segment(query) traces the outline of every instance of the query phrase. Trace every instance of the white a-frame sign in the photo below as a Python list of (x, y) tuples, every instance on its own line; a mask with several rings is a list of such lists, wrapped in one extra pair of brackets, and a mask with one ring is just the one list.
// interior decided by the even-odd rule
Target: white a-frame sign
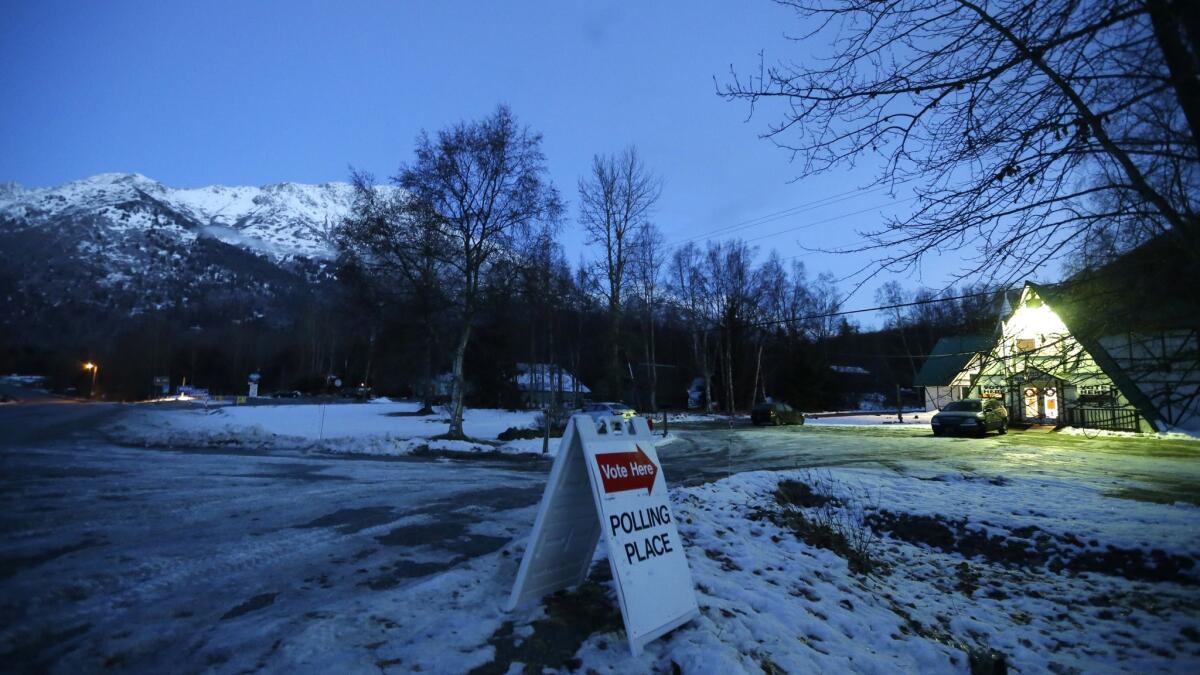
[(603, 534), (631, 651), (636, 657), (647, 643), (699, 615), (691, 575), (669, 502), (666, 485), (646, 420), (638, 417), (627, 421), (615, 417), (596, 422), (587, 415), (576, 415), (570, 420), (555, 459), (535, 521), (532, 537), (523, 557), (508, 605), (510, 611), (520, 604), (584, 581), (597, 543)]

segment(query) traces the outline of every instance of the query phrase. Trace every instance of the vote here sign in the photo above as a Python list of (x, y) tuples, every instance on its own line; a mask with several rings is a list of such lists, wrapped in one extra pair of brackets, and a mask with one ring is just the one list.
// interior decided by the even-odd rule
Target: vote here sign
[(698, 615), (691, 576), (669, 500), (665, 479), (645, 420), (612, 418), (598, 422), (580, 414), (572, 419), (560, 445), (535, 522), (533, 535), (522, 559), (509, 603), (510, 610), (526, 600), (538, 599), (551, 592), (582, 582), (599, 539), (604, 538), (630, 646), (635, 656), (649, 642)]

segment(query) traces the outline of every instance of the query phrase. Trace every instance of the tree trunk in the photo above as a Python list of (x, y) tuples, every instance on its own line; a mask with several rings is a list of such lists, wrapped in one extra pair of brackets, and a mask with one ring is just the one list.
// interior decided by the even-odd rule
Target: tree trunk
[(714, 408), (713, 404), (711, 382), (711, 376), (710, 367), (708, 361), (708, 333), (706, 330), (703, 334), (701, 355), (702, 367), (702, 375), (704, 379), (705, 401), (705, 410), (711, 412)]
[(363, 386), (372, 386), (371, 373), (373, 362), (374, 353), (376, 338), (376, 328), (373, 324), (370, 329), (368, 340), (368, 345), (366, 361), (364, 369)]
[(434, 390), (434, 375), (433, 368), (435, 345), (435, 335), (431, 315), (425, 314), (425, 341), (422, 357), (422, 406), (418, 414), (432, 414), (433, 410)]
[(452, 370), (452, 398), (452, 414), (447, 435), (450, 439), (466, 439), (463, 430), (464, 406), (465, 394), (463, 365), (466, 351), (471, 331), (471, 318), (469, 314), (464, 319), (464, 324), (455, 351)]
[(648, 332), (649, 331), (648, 353), (649, 369), (649, 403), (651, 412), (658, 412), (656, 393), (657, 389), (657, 372), (656, 359), (655, 336), (653, 311), (651, 307)]
[(758, 346), (757, 353), (755, 373), (751, 392), (751, 396), (749, 400), (749, 408), (753, 409), (757, 399), (757, 393), (761, 371), (761, 363), (763, 348), (761, 341)]
[(622, 379), (620, 361), (620, 308), (618, 303), (610, 302), (609, 311), (608, 342), (608, 348), (606, 372), (605, 395), (612, 400), (617, 401), (622, 400), (621, 389)]
[(725, 358), (723, 359), (725, 363), (725, 394), (730, 400), (726, 401), (726, 409), (732, 417), (734, 407), (733, 394), (733, 337), (732, 332), (725, 334)]

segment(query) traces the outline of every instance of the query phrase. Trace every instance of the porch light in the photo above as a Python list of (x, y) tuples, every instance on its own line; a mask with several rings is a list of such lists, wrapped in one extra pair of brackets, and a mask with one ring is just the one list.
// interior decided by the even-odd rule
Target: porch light
[(1068, 333), (1067, 327), (1052, 309), (1043, 302), (1036, 306), (1026, 304), (1017, 309), (1007, 323), (1006, 332), (1011, 336), (1036, 336), (1056, 334), (1063, 335)]

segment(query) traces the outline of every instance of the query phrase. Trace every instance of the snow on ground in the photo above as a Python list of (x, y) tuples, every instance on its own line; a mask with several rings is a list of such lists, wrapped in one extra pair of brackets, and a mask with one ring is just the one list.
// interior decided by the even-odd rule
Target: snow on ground
[(806, 416), (806, 424), (834, 426), (891, 425), (899, 426), (906, 425), (921, 425), (928, 426), (931, 418), (939, 411), (904, 411), (902, 422), (897, 419), (896, 413), (893, 409), (891, 412), (868, 413), (816, 413)]
[[(888, 424), (899, 424), (894, 408), (890, 411), (840, 411), (805, 413), (806, 424), (853, 426)], [(729, 415), (722, 413), (687, 412), (669, 414), (669, 423), (729, 423), (731, 419)], [(918, 409), (905, 409), (903, 425), (928, 425), (930, 418), (939, 411), (926, 411)], [(734, 423), (749, 421), (748, 415), (738, 414), (732, 418)]]
[(10, 375), (0, 375), (0, 383), (10, 384), (17, 386), (39, 386), (44, 385), (47, 376), (34, 375), (8, 374)]
[(1103, 437), (1110, 438), (1142, 438), (1166, 440), (1200, 440), (1200, 431), (1194, 431), (1179, 429), (1163, 432), (1134, 432), (1092, 429), (1069, 427), (1064, 427), (1057, 431), (1067, 435), (1095, 438)]
[[(1200, 576), (1193, 567), (1186, 583), (1130, 580), (1098, 573), (1053, 572), (1045, 565), (1024, 568), (889, 537), (879, 543), (876, 554), (891, 570), (871, 576), (852, 574), (844, 557), (806, 544), (768, 520), (755, 520), (757, 510), (777, 510), (772, 494), (780, 479), (797, 478), (812, 482), (809, 472), (755, 472), (679, 492), (675, 500), (704, 612), (700, 619), (663, 642), (649, 658), (680, 663), (686, 671), (721, 663), (731, 671), (767, 669), (768, 662), (787, 672), (963, 672), (968, 661), (961, 647), (989, 648), (1006, 654), (1014, 672), (1041, 672), (1077, 668), (1086, 673), (1125, 669), (1147, 672), (1180, 672), (1200, 657), (1197, 582)], [(1103, 552), (1110, 546), (1198, 557), (1200, 508), (1117, 501), (1089, 488), (1050, 480), (1008, 480), (950, 474), (933, 481), (879, 470), (836, 469), (825, 473), (839, 498), (867, 494), (881, 509), (967, 520), (966, 529), (1015, 538), (1033, 549), (1038, 532), (1019, 529), (1034, 526), (1056, 541), (1071, 536), (1087, 542), (1067, 549)], [(599, 638), (591, 638), (579, 654), (590, 667), (618, 672), (629, 668), (626, 654), (597, 649)]]
[[(199, 428), (214, 439), (248, 432), (225, 423), (259, 424), (269, 453), (248, 454), (235, 436), (228, 450), (118, 448), (86, 439), (16, 448), (4, 456), (0, 495), (5, 544), (0, 566), (0, 657), (20, 671), (92, 672), (108, 667), (134, 671), (412, 672), (521, 671), (670, 672), (677, 663), (683, 672), (967, 672), (968, 651), (1004, 653), (1011, 672), (1200, 672), (1200, 525), (1194, 444), (1017, 433), (980, 439), (935, 438), (923, 429), (806, 427), (687, 430), (659, 456), (672, 484), (717, 478), (703, 469), (780, 467), (783, 472), (750, 471), (671, 491), (703, 615), (631, 657), (628, 652), (601, 546), (588, 583), (509, 613), (503, 611), (544, 485), (546, 464), (401, 457), (390, 460), (275, 451), (274, 437), (312, 442), (308, 405), (228, 407), (209, 415), (175, 404), (121, 406), (49, 405), (63, 427), (74, 425), (64, 411), (121, 413), (119, 435)], [(868, 547), (872, 572), (853, 571), (847, 557), (797, 533), (796, 513), (817, 522), (821, 506), (782, 507), (772, 495), (786, 478), (827, 486), (833, 512), (864, 515), (880, 540)], [(411, 404), (327, 405), (326, 424), (379, 431), (384, 424), (419, 425)], [(475, 411), (476, 429), (503, 423), (503, 411)], [(1115, 497), (1141, 484), (1159, 504)], [(1168, 491), (1147, 489), (1166, 474), (1186, 481)], [(837, 462), (830, 468), (795, 470), (796, 463)]]
[[(728, 414), (713, 412), (709, 413), (696, 411), (690, 411), (688, 412), (670, 413), (668, 418), (670, 423), (686, 423), (727, 422), (731, 419)], [(737, 416), (735, 415), (734, 419), (747, 419), (745, 415)]]
[[(957, 673), (968, 670), (969, 653), (1001, 652), (1014, 673), (1105, 673), (1127, 669), (1144, 673), (1179, 673), (1200, 666), (1200, 573), (1193, 567), (1175, 581), (1154, 580), (1154, 566), (1123, 568), (1132, 580), (1109, 573), (1057, 569), (1055, 561), (1023, 564), (970, 554), (887, 536), (875, 545), (878, 572), (853, 574), (844, 557), (811, 545), (761, 514), (780, 509), (773, 496), (780, 479), (812, 479), (807, 472), (754, 472), (671, 493), (697, 590), (702, 617), (648, 646), (642, 657), (630, 657), (622, 629), (609, 614), (601, 631), (588, 635), (572, 658), (544, 662), (549, 647), (539, 640), (563, 640), (563, 621), (605, 611), (604, 603), (617, 603), (604, 567), (593, 567), (593, 580), (568, 594), (505, 616), (497, 610), (508, 594), (524, 542), (423, 585), (416, 601), (376, 607), (399, 626), (415, 626), (426, 638), (391, 641), (378, 652), (399, 668), (441, 672), (462, 668), (464, 655), (479, 659), (491, 647), (497, 673), (521, 664), (615, 673), (682, 670), (687, 673)], [(907, 514), (935, 514), (967, 521), (959, 542), (980, 531), (1027, 549), (1051, 550), (1070, 565), (1117, 548), (1123, 558), (1200, 555), (1200, 508), (1115, 500), (1095, 490), (1053, 480), (1012, 480), (954, 474), (922, 479), (880, 470), (835, 470), (821, 475), (835, 486), (834, 496), (871, 494), (879, 508)], [(593, 596), (597, 585), (605, 593), (600, 603)]]
[[(773, 494), (781, 479), (813, 480), (808, 472), (755, 472), (671, 493), (703, 615), (631, 657), (615, 609), (615, 593), (603, 563), (594, 566), (591, 580), (580, 587), (506, 614), (501, 609), (513, 582), (532, 516), (509, 546), (394, 593), (375, 595), (358, 618), (334, 605), (327, 609), (340, 619), (318, 622), (285, 641), (271, 663), (279, 669), (361, 667), (365, 661), (346, 661), (346, 638), (371, 646), (374, 663), (385, 671), (460, 672), (483, 665), (491, 672), (550, 669), (607, 673), (652, 672), (718, 673), (755, 672), (959, 673), (968, 670), (969, 654), (1003, 653), (1011, 672), (1194, 672), (1200, 661), (1200, 577), (1193, 565), (1171, 581), (1154, 580), (1154, 564), (1119, 567), (1132, 578), (1071, 567), (1076, 561), (1102, 558), (1116, 546), (1121, 560), (1195, 560), (1200, 553), (1200, 509), (1194, 506), (1139, 503), (1105, 497), (1096, 490), (1054, 480), (1011, 480), (953, 473), (924, 479), (881, 470), (839, 469), (820, 474), (838, 498), (869, 494), (880, 509), (913, 515), (934, 514), (966, 524), (944, 550), (906, 535), (883, 537), (873, 548), (878, 569), (870, 575), (852, 572), (845, 557), (807, 543), (765, 515), (779, 510)], [(954, 548), (983, 532), (1024, 549), (1050, 551), (1069, 567), (1051, 561), (1022, 564), (996, 558), (994, 550), (972, 556)]]
[[(194, 403), (186, 406), (143, 406), (128, 415), (109, 431), (117, 441), (139, 445), (188, 447), (241, 446), (262, 449), (277, 447), (301, 448), (338, 453), (394, 455), (409, 453), (420, 447), (463, 452), (495, 449), (491, 443), (441, 440), (433, 438), (448, 432), (448, 414), (417, 415), (420, 404), (415, 402), (394, 402), (386, 400), (365, 404), (294, 404), (209, 407)], [(464, 418), (464, 431), (470, 438), (494, 442), (498, 435), (510, 427), (525, 428), (533, 424), (537, 412), (482, 409), (467, 409)]]
[[(341, 454), (384, 455), (402, 455), (425, 449), (446, 452), (495, 452), (503, 454), (542, 454), (542, 438), (499, 441), (498, 435), (511, 428), (526, 429), (533, 427), (539, 411), (515, 411), (492, 409), (467, 409), (464, 418), (464, 431), (473, 441), (435, 439), (448, 431), (448, 414), (417, 415), (420, 403), (377, 399), (368, 404), (294, 404), (237, 406), (233, 405), (209, 406), (193, 403), (183, 406), (141, 406), (109, 429), (112, 440), (127, 444), (160, 447), (237, 447), (260, 450), (282, 448)], [(556, 454), (560, 438), (551, 438), (548, 456)], [(675, 440), (670, 436), (659, 443)]]

